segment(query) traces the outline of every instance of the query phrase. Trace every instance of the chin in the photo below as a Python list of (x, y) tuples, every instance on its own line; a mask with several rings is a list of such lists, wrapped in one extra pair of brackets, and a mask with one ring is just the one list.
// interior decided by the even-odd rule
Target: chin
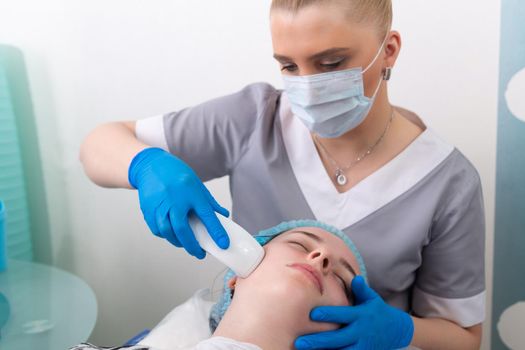
[(270, 288), (266, 288), (269, 293), (280, 299), (299, 303), (303, 304), (314, 305), (319, 301), (320, 297), (317, 290), (316, 290), (310, 285), (301, 281), (293, 279), (282, 279), (279, 281), (275, 281)]
[(313, 308), (320, 305), (326, 305), (326, 301), (323, 302), (318, 290), (302, 278), (291, 278), (289, 279), (281, 279), (279, 283), (274, 283), (271, 287), (266, 290), (268, 296), (274, 300), (275, 309), (282, 310), (286, 312), (290, 312), (297, 315), (297, 319), (300, 328), (305, 330), (304, 334), (335, 330), (340, 328), (340, 324), (323, 322), (315, 322), (310, 320), (309, 315)]
[(270, 287), (265, 289), (266, 297), (271, 298), (274, 302), (276, 309), (284, 310), (298, 314), (303, 314), (309, 318), (309, 314), (312, 308), (321, 304), (320, 301), (321, 297), (318, 291), (316, 290), (310, 285), (301, 281), (291, 279), (285, 280), (284, 279), (279, 282), (274, 284)]

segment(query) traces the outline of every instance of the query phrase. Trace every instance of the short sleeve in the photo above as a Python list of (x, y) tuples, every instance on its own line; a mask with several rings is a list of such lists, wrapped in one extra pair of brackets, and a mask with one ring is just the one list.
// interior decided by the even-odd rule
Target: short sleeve
[(437, 213), (430, 232), (430, 242), (422, 251), (422, 264), (418, 271), (412, 299), (412, 311), (417, 316), (428, 318), (441, 318), (450, 320), (463, 327), (469, 327), (483, 322), (485, 315), (485, 280), (484, 261), (485, 239), (485, 223), (483, 198), (480, 180), (476, 170), (472, 168), (467, 174), (463, 173), (454, 177), (440, 208)]
[(229, 175), (249, 146), (250, 139), (262, 118), (271, 117), (275, 115), (280, 92), (270, 85), (265, 83), (255, 83), (248, 86), (236, 93), (211, 100), (198, 105), (175, 112), (137, 121), (136, 126), (136, 135), (138, 139), (152, 146), (162, 148), (181, 158), (198, 174), (202, 181)]

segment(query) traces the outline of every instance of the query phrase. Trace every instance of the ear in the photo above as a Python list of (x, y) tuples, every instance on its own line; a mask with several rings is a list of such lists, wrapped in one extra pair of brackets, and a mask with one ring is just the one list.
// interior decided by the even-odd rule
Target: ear
[(395, 31), (391, 31), (388, 36), (385, 43), (385, 54), (384, 63), (385, 67), (394, 67), (396, 61), (399, 55), (401, 48), (401, 37), (399, 32)]
[(228, 286), (230, 289), (230, 298), (233, 298), (235, 290), (235, 288), (237, 280), (237, 276), (234, 276), (227, 282)]
[(232, 277), (228, 282), (227, 281), (228, 286), (232, 291), (235, 290), (235, 286), (237, 281), (237, 276)]

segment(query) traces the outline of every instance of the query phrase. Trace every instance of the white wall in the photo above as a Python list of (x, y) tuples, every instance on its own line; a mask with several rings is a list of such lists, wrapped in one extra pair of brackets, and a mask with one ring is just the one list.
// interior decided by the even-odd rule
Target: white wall
[[(277, 64), (273, 63), (267, 16), (270, 1), (154, 0), (75, 1), (57, 0), (7, 0), (0, 3), (0, 42), (17, 46), (25, 52), (37, 119), (52, 229), (53, 264), (76, 273), (92, 286), (98, 296), (99, 316), (91, 341), (103, 345), (116, 345), (144, 328), (151, 327), (172, 307), (186, 298), (197, 288), (210, 286), (220, 267), (208, 262), (200, 263), (152, 236), (141, 218), (136, 193), (124, 190), (108, 190), (94, 186), (84, 175), (78, 160), (79, 144), (89, 130), (101, 123), (113, 120), (136, 119), (174, 110), (234, 91), (251, 82), (267, 81), (281, 87)], [(485, 195), (487, 219), (487, 267), (489, 307), (491, 295), (498, 69), (500, 1), (476, 0), (409, 1), (395, 0), (395, 28), (401, 32), (405, 44), (391, 83), (392, 102), (418, 112), (428, 124), (457, 146), (471, 159), (481, 174)], [(230, 203), (226, 178), (208, 183), (214, 195), (227, 207)]]

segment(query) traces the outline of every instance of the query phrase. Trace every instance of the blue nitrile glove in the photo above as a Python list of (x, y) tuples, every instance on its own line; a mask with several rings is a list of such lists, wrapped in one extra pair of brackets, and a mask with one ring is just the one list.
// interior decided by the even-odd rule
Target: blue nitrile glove
[(193, 212), (203, 223), (211, 236), (220, 248), (226, 249), (229, 245), (229, 237), (215, 214), (217, 212), (226, 217), (230, 216), (228, 210), (219, 205), (192, 169), (185, 163), (175, 156), (159, 148), (147, 148), (137, 154), (133, 159), (129, 167), (128, 174), (129, 183), (138, 190), (140, 205), (145, 220), (151, 231), (156, 235), (164, 238), (177, 247), (183, 246), (188, 253), (200, 259), (204, 258), (206, 254), (197, 241), (188, 223), (188, 215)]
[(368, 286), (362, 276), (356, 276), (352, 282), (352, 289), (356, 302), (355, 306), (322, 306), (314, 308), (310, 314), (311, 319), (315, 321), (339, 323), (345, 325), (337, 330), (324, 332), (302, 336), (296, 339), (295, 346), (297, 350), (310, 349), (341, 349), (345, 350), (384, 349), (398, 349), (408, 346), (412, 339), (414, 331), (413, 320), (407, 313), (386, 304), (378, 294)]

